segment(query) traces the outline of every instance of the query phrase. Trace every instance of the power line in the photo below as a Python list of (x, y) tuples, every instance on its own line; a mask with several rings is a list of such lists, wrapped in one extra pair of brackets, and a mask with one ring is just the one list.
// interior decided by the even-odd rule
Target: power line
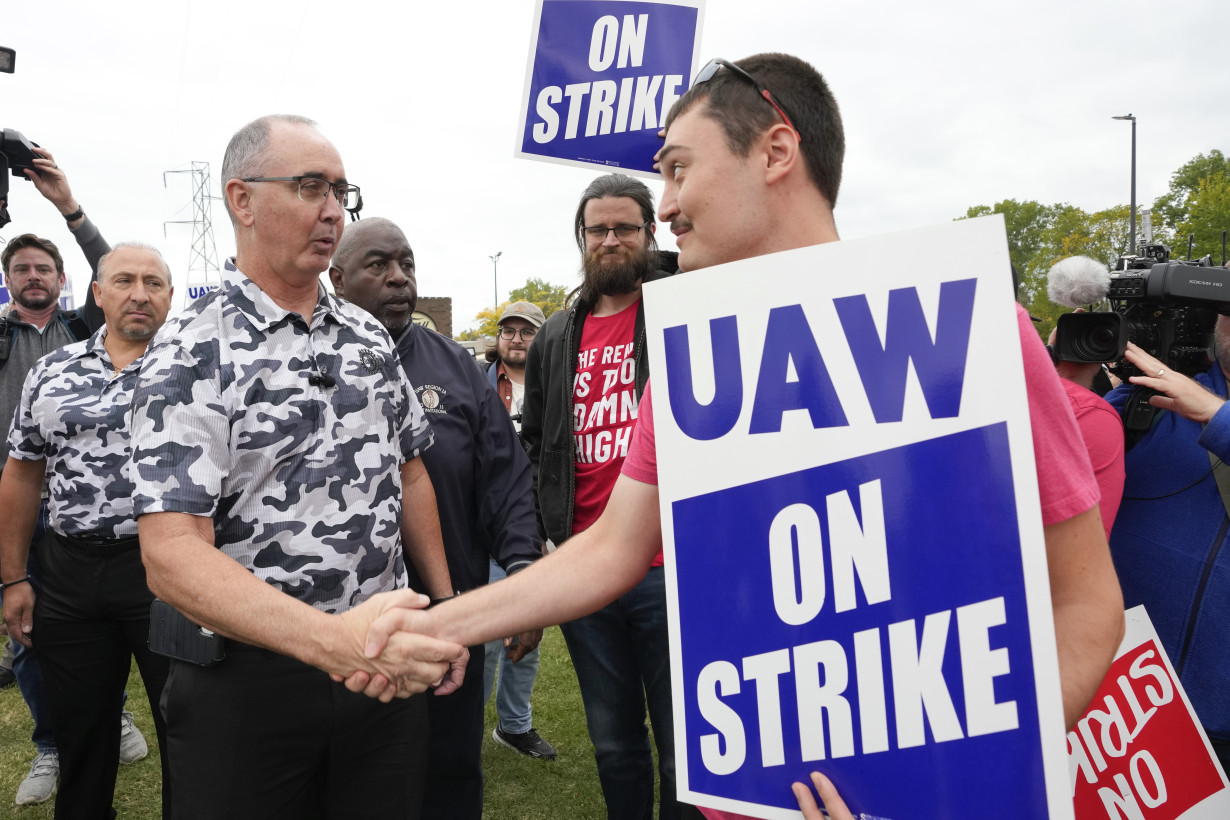
[(164, 221), (164, 237), (167, 224), (193, 224), (193, 235), (188, 268), (188, 286), (185, 290), (185, 301), (221, 286), (221, 274), (217, 258), (213, 234), (210, 202), (220, 198), (210, 195), (210, 171), (208, 162), (193, 161), (188, 169), (177, 169), (164, 172), (164, 188), (167, 187), (167, 174), (190, 173), (193, 180), (193, 220)]

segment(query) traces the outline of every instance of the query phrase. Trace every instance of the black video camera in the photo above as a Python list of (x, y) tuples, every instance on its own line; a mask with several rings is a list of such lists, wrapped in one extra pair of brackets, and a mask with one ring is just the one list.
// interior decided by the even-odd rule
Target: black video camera
[(1170, 261), (1170, 249), (1163, 245), (1141, 246), (1140, 255), (1119, 257), (1106, 297), (1110, 301), (1111, 312), (1067, 314), (1058, 318), (1055, 349), (1058, 360), (1078, 362), (1116, 362), (1116, 374), (1124, 380), (1141, 372), (1123, 359), (1127, 341), (1133, 342), (1174, 371), (1190, 376), (1206, 371), (1212, 363), (1212, 335), (1219, 312), (1230, 316), (1230, 270), (1213, 266), (1211, 256), (1192, 261)]
[(11, 171), (12, 175), (24, 179), (29, 179), (23, 172), (27, 169), (33, 170), (37, 175), (38, 171), (33, 162), (37, 155), (31, 150), (39, 145), (26, 139), (22, 133), (12, 129), (0, 130), (0, 201), (3, 205), (0, 209), (0, 229), (11, 221), (7, 210), (9, 186), (7, 171)]

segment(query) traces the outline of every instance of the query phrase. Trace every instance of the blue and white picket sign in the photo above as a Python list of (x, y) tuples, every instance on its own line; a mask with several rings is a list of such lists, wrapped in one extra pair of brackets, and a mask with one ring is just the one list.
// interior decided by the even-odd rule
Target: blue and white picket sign
[(1036, 477), (1004, 226), (999, 216), (871, 239), (837, 242), (700, 270), (645, 286), (671, 636), (677, 779), (683, 801), (770, 818), (798, 818), (790, 784), (819, 769), (832, 777), (856, 816), (894, 820), (956, 817), (1071, 818), (1063, 715)]
[(662, 143), (656, 135), (672, 104), (687, 90), (695, 65), (704, 0), (538, 0), (533, 27), (515, 156), (590, 168), (596, 167), (655, 177), (652, 158)]
[(199, 281), (195, 282), (189, 282), (187, 286), (187, 297), (189, 303), (197, 298), (215, 290), (219, 289), (220, 285), (216, 283), (205, 281)]

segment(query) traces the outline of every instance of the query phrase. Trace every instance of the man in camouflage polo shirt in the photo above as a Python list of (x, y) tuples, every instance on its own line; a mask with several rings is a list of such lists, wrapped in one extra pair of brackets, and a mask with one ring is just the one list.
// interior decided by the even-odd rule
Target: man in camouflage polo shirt
[[(8, 442), (9, 455), (0, 485), (0, 506), (8, 515), (0, 534), (0, 576), (5, 584), (5, 619), (11, 634), (27, 648), (35, 643), (52, 708), (55, 739), (59, 750), (61, 779), (56, 805), (56, 817), (106, 817), (111, 810), (117, 771), (121, 728), (115, 717), (134, 654), (151, 703), (158, 704), (168, 671), (168, 661), (151, 653), (147, 645), (151, 596), (141, 561), (132, 502), (132, 485), (125, 470), (131, 451), (127, 421), (132, 392), (147, 344), (168, 315), (172, 293), (169, 269), (156, 249), (122, 243), (101, 259), (93, 293), (106, 318), (105, 326), (88, 339), (59, 349), (39, 360), (26, 377)], [(49, 488), (49, 537), (41, 544), (42, 584), (37, 597), (26, 575), (29, 546), (39, 514), (44, 480)], [(153, 710), (165, 776), (166, 766), (164, 725), (157, 709)], [(169, 806), (170, 788), (164, 791), (164, 811)]]
[[(428, 598), (408, 589), (402, 543), (432, 599), (452, 595), (431, 483), (417, 455), (433, 441), (424, 414), (399, 366), (388, 334), (372, 316), (327, 294), (320, 282), (343, 231), (344, 207), (356, 208), (358, 189), (348, 183), (339, 153), (308, 119), (278, 115), (255, 120), (234, 134), (224, 157), (221, 183), (236, 235), (237, 255), (225, 265), (222, 288), (200, 298), (166, 325), (150, 347), (133, 402), (135, 508), (150, 588), (191, 620), (230, 639), (225, 660), (211, 669), (173, 660), (162, 704), (168, 727), (175, 816), (181, 818), (351, 817), (417, 817), (426, 745), (426, 700), (408, 697), (450, 674), (439, 692), (457, 687), (467, 656), (460, 645), (432, 640), (405, 641), (375, 657), (365, 656), (367, 625), (391, 606), (424, 606)], [(334, 681), (358, 671), (373, 680), (386, 704), (348, 690)]]
[[(84, 305), (74, 312), (60, 309), (62, 290), (69, 283), (61, 252), (51, 240), (28, 234), (9, 238), (0, 254), (4, 278), (11, 300), (6, 312), (0, 312), (0, 473), (7, 460), (7, 434), (18, 404), (24, 379), (39, 358), (63, 346), (86, 339), (106, 321), (90, 288)], [(50, 703), (35, 652), (14, 639), (13, 671), (33, 722), (32, 740), (37, 750), (29, 773), (16, 790), (15, 801), (18, 805), (40, 804), (53, 796), (60, 773)], [(73, 193), (67, 173), (46, 148), (34, 146), (32, 166), (23, 171), (33, 186), (66, 220), (67, 227), (91, 268), (91, 280), (96, 279), (98, 261), (111, 248)], [(132, 720), (132, 713), (121, 708), (121, 763), (133, 763), (149, 754), (146, 742)], [(35, 528), (27, 571), (36, 590), (41, 576), (38, 556), (44, 537), (44, 513)]]

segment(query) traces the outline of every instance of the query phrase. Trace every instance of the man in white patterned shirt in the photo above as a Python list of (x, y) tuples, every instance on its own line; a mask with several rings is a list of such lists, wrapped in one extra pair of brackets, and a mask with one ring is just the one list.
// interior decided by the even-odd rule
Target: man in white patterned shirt
[(348, 182), (338, 150), (306, 118), (279, 116), (258, 119), (234, 134), (223, 159), (222, 186), (236, 234), (237, 256), (225, 265), (222, 288), (200, 298), (167, 324), (151, 345), (132, 406), (134, 502), (151, 589), (193, 621), (230, 639), (225, 660), (211, 669), (174, 660), (162, 705), (168, 722), (176, 818), (345, 816), (418, 817), (426, 744), (426, 702), (421, 696), (383, 705), (330, 681), (360, 670), (397, 682), (400, 695), (419, 693), (454, 667), (440, 693), (457, 687), (468, 656), (462, 646), (432, 639), (408, 641), (376, 658), (365, 655), (367, 624), (387, 606), (425, 605), (426, 598), (408, 589), (403, 548), (433, 599), (447, 598), (452, 592), (431, 483), (418, 456), (433, 437), (384, 328), (369, 314), (326, 293), (319, 280), (342, 236), (344, 207), (356, 208), (359, 190)]
[[(102, 258), (93, 291), (107, 323), (90, 338), (62, 348), (38, 360), (25, 379), (12, 429), (8, 435), (9, 456), (0, 484), (0, 508), (9, 513), (0, 532), (0, 577), (5, 585), (5, 618), (11, 634), (26, 647), (36, 643), (51, 705), (61, 774), (55, 814), (65, 817), (106, 817), (112, 810), (121, 728), (114, 717), (135, 655), (150, 702), (157, 705), (167, 676), (168, 662), (147, 649), (151, 597), (141, 561), (127, 465), (131, 452), (127, 415), (145, 348), (168, 314), (172, 293), (169, 269), (156, 249), (123, 243)], [(25, 575), (29, 546), (39, 513), (44, 480), (49, 490), (49, 536), (42, 546), (42, 587), (37, 596)], [(165, 775), (165, 727), (156, 707), (154, 716)], [(164, 809), (169, 803), (170, 789), (164, 791)]]

